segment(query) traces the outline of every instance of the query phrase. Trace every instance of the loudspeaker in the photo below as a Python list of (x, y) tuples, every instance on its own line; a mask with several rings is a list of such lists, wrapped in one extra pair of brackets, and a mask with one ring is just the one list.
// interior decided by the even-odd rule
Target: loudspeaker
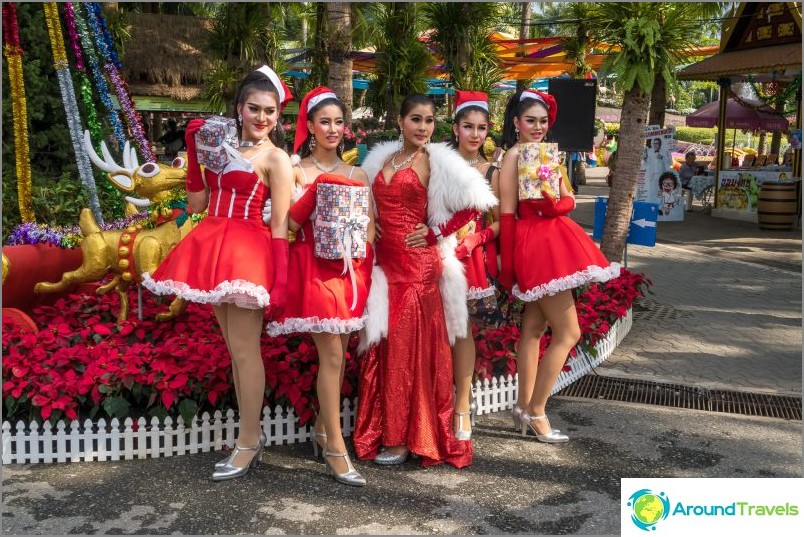
[(596, 79), (578, 79), (550, 78), (548, 82), (548, 91), (557, 101), (558, 113), (555, 123), (550, 129), (548, 136), (550, 141), (557, 142), (560, 151), (593, 151), (594, 126), (596, 103)]

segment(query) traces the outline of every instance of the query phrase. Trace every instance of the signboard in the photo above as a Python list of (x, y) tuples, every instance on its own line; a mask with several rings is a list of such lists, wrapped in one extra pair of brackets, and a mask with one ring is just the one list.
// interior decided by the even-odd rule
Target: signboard
[(661, 128), (657, 126), (650, 126), (645, 129), (646, 146), (644, 150), (642, 165), (638, 176), (635, 200), (659, 204), (659, 221), (684, 221), (684, 207), (681, 183), (677, 173), (673, 168), (672, 153), (676, 146), (675, 139), (675, 127)]
[[(632, 244), (651, 247), (655, 246), (656, 240), (656, 226), (659, 209), (659, 204), (638, 201), (634, 201), (630, 225), (628, 235), (626, 240), (627, 244)], [(595, 201), (595, 212), (593, 232), (593, 239), (597, 240), (601, 240), (603, 232), (607, 210), (608, 197), (597, 197)]]

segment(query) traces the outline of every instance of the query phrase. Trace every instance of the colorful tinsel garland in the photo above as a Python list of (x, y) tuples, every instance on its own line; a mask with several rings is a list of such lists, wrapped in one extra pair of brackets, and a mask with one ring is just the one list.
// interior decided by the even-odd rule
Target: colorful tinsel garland
[(55, 2), (46, 2), (44, 6), (46, 22), (54, 58), (54, 64), (59, 82), (60, 89), (69, 131), (81, 179), (88, 193), (90, 207), (98, 223), (103, 223), (103, 216), (100, 207), (92, 166), (83, 144), (82, 125), (66, 54), (57, 6)]
[(3, 48), (7, 63), (10, 82), (15, 154), (15, 164), (20, 215), (23, 222), (35, 222), (35, 216), (32, 208), (31, 191), (31, 175), (28, 132), (27, 103), (24, 81), (22, 71), (22, 50), (19, 40), (19, 35), (15, 4), (4, 2), (2, 6), (4, 46)]
[[(30, 222), (21, 224), (15, 227), (6, 239), (6, 246), (37, 244), (47, 244), (68, 249), (80, 246), (83, 239), (79, 226), (68, 227), (54, 226)], [(102, 230), (113, 230), (124, 229), (133, 224), (150, 222), (150, 211), (144, 211), (131, 216), (109, 223), (99, 224)]]
[(111, 43), (106, 40), (104, 35), (105, 21), (99, 3), (86, 3), (84, 6), (86, 10), (87, 20), (91, 29), (97, 48), (105, 62), (104, 68), (115, 89), (118, 100), (126, 118), (130, 132), (136, 141), (145, 160), (155, 162), (156, 160), (146, 136), (139, 113), (136, 109), (130, 95), (129, 91), (116, 63), (120, 63)]

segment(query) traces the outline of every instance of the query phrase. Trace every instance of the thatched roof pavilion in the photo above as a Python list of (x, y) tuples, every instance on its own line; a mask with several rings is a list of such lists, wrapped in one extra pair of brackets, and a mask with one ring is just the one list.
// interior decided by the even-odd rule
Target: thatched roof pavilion
[(203, 99), (202, 77), (212, 68), (212, 56), (204, 52), (206, 40), (211, 27), (211, 21), (193, 16), (140, 13), (127, 13), (126, 17), (131, 29), (132, 39), (121, 58), (124, 73), (133, 97), (155, 97), (178, 102), (173, 106), (180, 106), (180, 102), (193, 101)]

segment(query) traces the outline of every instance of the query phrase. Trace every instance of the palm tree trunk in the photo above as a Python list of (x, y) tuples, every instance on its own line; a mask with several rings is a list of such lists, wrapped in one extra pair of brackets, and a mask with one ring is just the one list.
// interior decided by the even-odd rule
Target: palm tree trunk
[(601, 244), (601, 251), (610, 262), (618, 262), (622, 261), (629, 227), (637, 181), (643, 155), (645, 119), (649, 108), (648, 96), (642, 93), (637, 84), (624, 95), (618, 147), (617, 167), (615, 171), (609, 196), (607, 212)]
[(335, 92), (346, 107), (345, 124), (351, 128), (351, 119), (353, 99), (352, 76), (351, 41), (352, 20), (350, 2), (326, 3), (328, 26), (328, 57), (329, 61), (328, 78), (329, 87)]
[(766, 150), (766, 132), (767, 131), (761, 130), (759, 134), (757, 154), (762, 155), (760, 154), (765, 154)]
[[(528, 39), (530, 36), (531, 2), (522, 2), (522, 13), (520, 31), (520, 39)], [(523, 91), (528, 85), (528, 80), (517, 80), (517, 91)], [(524, 53), (518, 53), (518, 55), (524, 56)]]
[(658, 125), (663, 128), (665, 121), (665, 108), (667, 99), (666, 84), (665, 80), (658, 68), (655, 74), (653, 88), (651, 94), (650, 109), (648, 125)]

